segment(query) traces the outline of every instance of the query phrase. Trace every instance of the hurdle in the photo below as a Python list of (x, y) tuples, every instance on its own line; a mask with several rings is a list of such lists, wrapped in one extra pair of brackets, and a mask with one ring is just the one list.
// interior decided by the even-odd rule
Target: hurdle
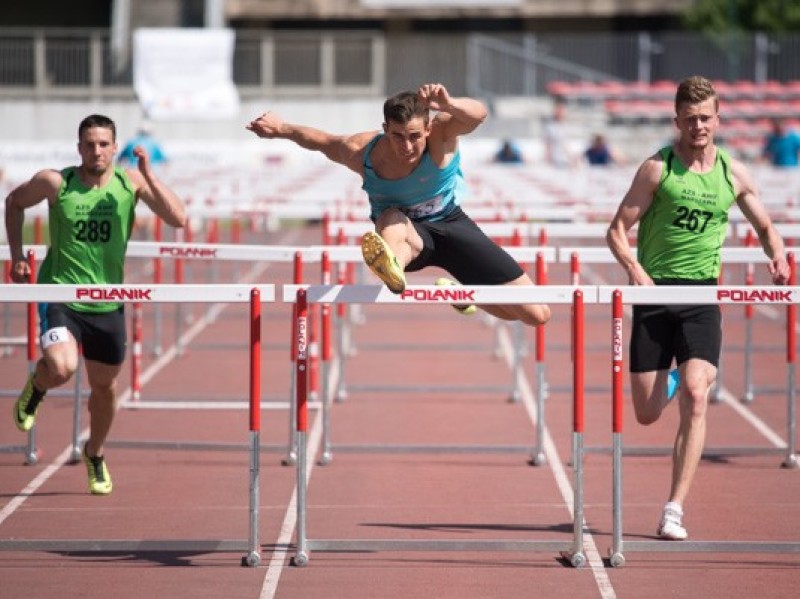
[(557, 551), (575, 567), (584, 566), (587, 560), (583, 548), (583, 479), (582, 454), (584, 421), (583, 386), (583, 303), (596, 303), (596, 288), (556, 287), (465, 286), (461, 291), (471, 293), (476, 304), (534, 303), (569, 304), (573, 306), (573, 340), (576, 358), (573, 362), (573, 443), (576, 449), (576, 462), (574, 468), (574, 504), (571, 540), (483, 540), (479, 541), (390, 539), (382, 540), (356, 539), (309, 539), (307, 528), (307, 475), (308, 389), (309, 333), (308, 329), (309, 305), (323, 304), (323, 323), (326, 309), (329, 316), (330, 304), (347, 303), (428, 304), (447, 304), (452, 300), (445, 297), (440, 286), (409, 286), (404, 294), (397, 295), (382, 286), (356, 285), (324, 285), (304, 287), (283, 286), (283, 301), (296, 303), (297, 329), (297, 423), (298, 448), (297, 467), (297, 533), (296, 552), (292, 559), (293, 565), (302, 567), (308, 565), (311, 551)]
[[(324, 393), (320, 404), (323, 410), (323, 450), (320, 462), (323, 466), (332, 460), (329, 407), (331, 400), (342, 401), (347, 392), (345, 378), (345, 367), (347, 350), (345, 343), (349, 336), (346, 319), (340, 312), (335, 324), (338, 356), (335, 365), (337, 372), (335, 393)], [(545, 375), (545, 327), (537, 327), (535, 332), (536, 344), (535, 362), (536, 368), (536, 401), (538, 414), (536, 438), (532, 447), (508, 446), (504, 449), (494, 447), (493, 451), (530, 451), (529, 464), (537, 466), (546, 462), (542, 445), (544, 423)], [(491, 386), (410, 385), (388, 387), (363, 385), (349, 387), (362, 392), (380, 392), (430, 393), (445, 392), (480, 393), (501, 391), (507, 388)], [(330, 262), (342, 262), (349, 263), (362, 261), (360, 248), (352, 246), (320, 246), (307, 249), (309, 253), (320, 252), (323, 268), (323, 284), (330, 284)], [(505, 248), (516, 260), (523, 262), (533, 261), (536, 265), (536, 278), (539, 288), (546, 283), (545, 265), (548, 260), (552, 261), (555, 256), (555, 248), (518, 247), (514, 246)], [(519, 402), (523, 363), (522, 358), (524, 338), (522, 323), (512, 323), (516, 334), (512, 340), (513, 347), (509, 401), (513, 403)], [(484, 451), (488, 448), (476, 446), (466, 446), (446, 448), (439, 446), (406, 447), (394, 449), (400, 451)], [(330, 319), (323, 318), (323, 343), (329, 346), (323, 345), (323, 367), (331, 361), (330, 336)], [(361, 451), (369, 448), (338, 446), (345, 451)], [(373, 451), (388, 451), (388, 446), (372, 446)], [(310, 348), (316, 353), (318, 345), (310, 342)], [(357, 302), (340, 302), (339, 308)], [(309, 327), (310, 334), (314, 332), (315, 328)], [(287, 285), (286, 289), (297, 289)], [(323, 374), (323, 382), (328, 379)]]
[[(625, 564), (624, 552), (643, 551), (651, 552), (784, 553), (800, 553), (800, 540), (791, 542), (727, 541), (667, 541), (663, 540), (631, 541), (623, 539), (622, 512), (622, 478), (623, 382), (623, 302), (634, 304), (740, 304), (747, 301), (785, 305), (794, 311), (800, 299), (800, 287), (780, 287), (684, 286), (664, 287), (632, 286), (624, 287), (602, 286), (598, 288), (598, 302), (612, 304), (611, 370), (612, 378), (612, 437), (613, 451), (612, 480), (612, 546), (610, 550), (610, 563), (615, 568)], [(797, 469), (798, 465), (795, 443), (795, 351), (796, 333), (793, 326), (787, 330), (787, 384), (789, 432), (784, 467)]]
[[(581, 264), (617, 264), (616, 260), (608, 247), (568, 247), (559, 247), (558, 263), (572, 263), (573, 282), (577, 284), (580, 279)], [(739, 265), (766, 264), (769, 260), (760, 247), (722, 247), (721, 252), (722, 265)], [(745, 340), (743, 349), (746, 362), (744, 372), (746, 386), (752, 381), (750, 362), (752, 354), (752, 337), (750, 321), (746, 319), (745, 326)], [(718, 369), (717, 382), (712, 391), (712, 403), (719, 403), (721, 399), (721, 393), (724, 365), (721, 357)], [(636, 249), (634, 246), (631, 250), (635, 253)], [(748, 284), (746, 279), (744, 284)]]
[[(780, 389), (768, 386), (755, 386), (752, 364), (752, 355), (755, 348), (753, 341), (753, 322), (755, 314), (754, 304), (746, 304), (745, 309), (746, 342), (744, 348), (744, 390), (740, 400), (745, 403), (752, 403), (757, 395), (781, 393)], [(755, 233), (749, 223), (739, 223), (736, 227), (736, 235), (743, 240), (743, 244), (747, 247), (754, 245), (756, 241)], [(800, 225), (788, 223), (776, 223), (775, 226), (781, 236), (785, 240), (791, 240), (800, 238)], [(746, 263), (745, 285), (752, 285), (756, 283), (754, 268), (754, 263)], [(759, 351), (774, 351), (777, 347), (758, 347)]]
[(261, 303), (275, 301), (275, 285), (204, 285), (200, 294), (197, 285), (76, 285), (43, 284), (39, 285), (0, 285), (0, 302), (90, 302), (117, 301), (125, 303), (138, 302), (171, 302), (204, 303), (209, 302), (248, 303), (250, 307), (248, 327), (249, 341), (249, 440), (247, 448), (249, 455), (249, 476), (248, 539), (210, 540), (106, 540), (0, 539), (0, 550), (19, 551), (82, 551), (101, 552), (124, 551), (161, 551), (246, 552), (241, 561), (242, 565), (254, 567), (260, 563), (259, 523), (260, 456), (261, 330)]
[[(34, 370), (36, 361), (36, 346), (35, 342), (37, 322), (36, 304), (29, 301), (26, 305), (26, 335), (23, 339), (26, 347), (26, 356), (29, 376)], [(0, 451), (7, 453), (23, 452), (24, 456), (24, 463), (29, 466), (38, 463), (40, 455), (36, 443), (36, 427), (35, 425), (28, 431), (26, 445), (9, 445), (0, 447)], [(36, 280), (36, 252), (32, 250), (27, 250), (26, 257), (30, 270), (30, 280)], [(0, 259), (10, 260), (10, 253), (7, 245), (0, 249)], [(4, 302), (4, 306), (8, 306), (8, 302)], [(76, 387), (77, 394), (80, 387)], [(38, 216), (36, 221), (40, 223)]]
[[(793, 397), (790, 392), (787, 396), (787, 425), (786, 440), (783, 446), (769, 447), (739, 446), (704, 448), (703, 457), (748, 455), (752, 454), (771, 455), (785, 455), (783, 467), (794, 467), (796, 424), (795, 409)], [(617, 262), (607, 247), (587, 248), (565, 247), (559, 249), (558, 262), (572, 262), (575, 275), (572, 281), (578, 283), (579, 262), (606, 264)], [(767, 263), (768, 259), (761, 248), (747, 247), (723, 247), (721, 253), (723, 264)], [(672, 453), (672, 447), (656, 447), (638, 446), (623, 448), (624, 455), (652, 456)], [(722, 360), (720, 360), (717, 381), (712, 390), (711, 403), (720, 403), (722, 390)], [(794, 330), (796, 323), (796, 314), (795, 309), (791, 304), (787, 306), (787, 331)], [(583, 449), (587, 453), (613, 453), (613, 446), (590, 446)], [(758, 288), (734, 287), (738, 294), (741, 289), (750, 289), (750, 296), (759, 297)], [(790, 252), (787, 256), (794, 278), (795, 268), (794, 255)], [(757, 300), (748, 302), (742, 301), (728, 303), (748, 306), (754, 303), (770, 303)], [(774, 286), (765, 288), (770, 291), (764, 297), (770, 297), (770, 293), (787, 288)], [(664, 290), (683, 289), (679, 286), (661, 286), (656, 289)], [(790, 341), (787, 337), (787, 353), (791, 350)], [(720, 286), (710, 286), (703, 288), (715, 290)], [(742, 295), (736, 297), (748, 297), (747, 292), (741, 291)], [(746, 331), (746, 343), (750, 341)], [(793, 390), (791, 384), (788, 389)]]

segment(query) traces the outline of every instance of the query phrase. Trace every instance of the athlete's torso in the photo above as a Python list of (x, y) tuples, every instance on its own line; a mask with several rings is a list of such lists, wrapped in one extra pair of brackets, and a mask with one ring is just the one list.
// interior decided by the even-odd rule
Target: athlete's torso
[(670, 146), (659, 151), (663, 161), (662, 177), (652, 203), (639, 224), (637, 243), (638, 260), (652, 279), (675, 279), (696, 280), (717, 279), (720, 271), (720, 250), (726, 236), (729, 210), (735, 199), (729, 154), (718, 148), (714, 167), (707, 173), (692, 172), (682, 164)]
[[(134, 188), (124, 169), (117, 167), (108, 183), (104, 187), (88, 188), (82, 183), (74, 166), (62, 170), (63, 182), (55, 202), (51, 204), (49, 211), (50, 246), (38, 276), (38, 283), (79, 284), (118, 284), (123, 282), (125, 255), (133, 224), (136, 199)], [(82, 312), (109, 312), (119, 307), (118, 303), (73, 303), (69, 307)]]
[(441, 170), (433, 161), (427, 149), (423, 154), (420, 164), (407, 176), (396, 180), (382, 179), (375, 173), (370, 155), (372, 150), (383, 134), (378, 134), (369, 142), (364, 153), (364, 177), (362, 187), (368, 194), (371, 209), (370, 216), (374, 221), (386, 208), (397, 208), (413, 220), (421, 221), (425, 220), (434, 221), (442, 219), (461, 203), (461, 197), (465, 191), (465, 184), (460, 165), (460, 154), (457, 150), (450, 162)]

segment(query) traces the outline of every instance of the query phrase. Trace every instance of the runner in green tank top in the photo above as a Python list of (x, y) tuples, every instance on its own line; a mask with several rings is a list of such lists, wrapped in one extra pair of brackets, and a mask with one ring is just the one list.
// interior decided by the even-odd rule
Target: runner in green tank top
[[(38, 278), (40, 283), (75, 284), (118, 284), (123, 282), (125, 254), (133, 224), (135, 203), (140, 200), (169, 225), (182, 228), (186, 220), (183, 202), (152, 173), (149, 156), (143, 148), (137, 148), (138, 169), (115, 168), (113, 159), (117, 149), (115, 123), (103, 115), (89, 115), (78, 125), (78, 149), (81, 165), (60, 170), (43, 170), (12, 191), (6, 199), (5, 221), (12, 266), (11, 278), (18, 283), (29, 282), (30, 268), (25, 258), (22, 242), (24, 211), (44, 200), (48, 201), (50, 244)], [(90, 390), (88, 406), (91, 420), (90, 433), (83, 452), (89, 478), (89, 490), (94, 494), (109, 494), (113, 487), (103, 456), (103, 447), (115, 415), (115, 384), (124, 359), (126, 336), (123, 308), (119, 303), (96, 304), (40, 304), (42, 358), (37, 363), (13, 408), (14, 422), (21, 431), (29, 431), (33, 427), (37, 410), (47, 390), (65, 383), (75, 374), (79, 361), (79, 343), (82, 349)]]
[[(49, 221), (50, 248), (40, 270), (38, 278), (38, 283), (79, 284), (119, 284), (123, 282), (125, 254), (133, 224), (136, 199), (134, 188), (125, 170), (118, 167), (113, 169), (111, 179), (101, 187), (89, 187), (82, 181), (78, 167), (69, 167), (61, 171), (62, 185), (55, 202), (50, 206)], [(80, 312), (107, 313), (120, 308), (119, 303), (70, 303), (68, 307)]]
[[(786, 284), (790, 274), (783, 243), (764, 208), (747, 167), (714, 145), (714, 136), (719, 124), (719, 101), (711, 82), (699, 75), (680, 82), (675, 99), (677, 143), (652, 155), (640, 166), (608, 229), (607, 242), (614, 256), (627, 273), (632, 285), (715, 285), (720, 272), (721, 247), (726, 234), (729, 207), (735, 202), (753, 227), (770, 262), (768, 268), (775, 284)], [(657, 422), (676, 389), (680, 405), (680, 422), (675, 442), (671, 486), (657, 531), (660, 537), (679, 541), (689, 536), (683, 523), (683, 508), (704, 447), (708, 393), (716, 378), (721, 342), (721, 319), (719, 306), (668, 305), (634, 306), (630, 350), (631, 391), (636, 418), (642, 425)], [(628, 233), (639, 222), (636, 256), (628, 243)], [(672, 392), (666, 391), (668, 378), (674, 382)], [(668, 371), (674, 358), (678, 371)]]

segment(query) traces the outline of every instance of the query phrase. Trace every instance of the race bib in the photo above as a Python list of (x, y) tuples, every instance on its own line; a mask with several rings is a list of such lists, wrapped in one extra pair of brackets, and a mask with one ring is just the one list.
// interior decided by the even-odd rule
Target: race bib
[(420, 203), (411, 206), (399, 208), (400, 210), (410, 218), (415, 219), (423, 219), (441, 212), (444, 206), (444, 196), (440, 195), (435, 196), (435, 197)]
[(70, 341), (70, 335), (67, 328), (63, 326), (50, 329), (41, 335), (41, 345), (42, 349), (48, 348), (50, 346), (58, 343)]

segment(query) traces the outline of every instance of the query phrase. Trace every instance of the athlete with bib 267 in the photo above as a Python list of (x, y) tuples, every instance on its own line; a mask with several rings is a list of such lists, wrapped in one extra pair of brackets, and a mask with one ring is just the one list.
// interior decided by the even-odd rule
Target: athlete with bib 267
[[(173, 227), (182, 227), (186, 220), (185, 209), (180, 199), (152, 173), (148, 152), (137, 147), (138, 169), (114, 168), (114, 158), (117, 148), (115, 123), (108, 117), (94, 114), (79, 123), (77, 148), (81, 159), (81, 165), (60, 170), (42, 170), (10, 193), (6, 200), (5, 221), (12, 264), (12, 279), (19, 283), (29, 282), (30, 269), (23, 252), (22, 235), (25, 210), (45, 200), (49, 206), (49, 248), (38, 275), (38, 283), (61, 284), (123, 284), (125, 255), (134, 222), (136, 202), (140, 199), (159, 217)], [(126, 334), (123, 305), (116, 303), (39, 304), (42, 357), (37, 363), (14, 406), (13, 415), (16, 426), (24, 432), (33, 427), (37, 411), (48, 389), (67, 383), (79, 365), (79, 343), (82, 348), (90, 391), (88, 406), (91, 419), (89, 437), (84, 446), (83, 455), (88, 471), (90, 493), (101, 495), (112, 493), (112, 482), (103, 455), (103, 447), (115, 414), (115, 384), (125, 356)]]
[[(340, 136), (309, 127), (287, 123), (269, 111), (246, 126), (259, 137), (288, 139), (306, 149), (322, 152), (328, 159), (345, 166), (362, 177), (364, 189), (368, 195), (376, 232), (368, 232), (361, 241), (366, 265), (395, 293), (402, 293), (406, 286), (405, 272), (417, 271), (427, 266), (440, 266), (462, 284), (483, 285), (532, 285), (532, 281), (511, 256), (488, 238), (460, 207), (465, 191), (465, 184), (460, 165), (459, 136), (470, 133), (483, 122), (487, 114), (486, 106), (471, 98), (451, 97), (443, 84), (429, 83), (416, 90), (398, 93), (385, 100), (383, 130)], [(551, 316), (547, 305), (482, 305), (488, 313), (505, 320), (518, 320), (531, 326), (543, 325)], [(473, 306), (458, 306), (459, 311), (473, 312)], [(441, 278), (436, 284), (454, 284), (450, 279)]]
[[(729, 210), (735, 202), (754, 229), (769, 260), (769, 271), (775, 284), (786, 284), (790, 274), (782, 240), (762, 204), (750, 173), (742, 163), (714, 144), (714, 136), (719, 124), (719, 99), (710, 81), (696, 75), (679, 83), (675, 99), (675, 123), (680, 134), (675, 144), (660, 150), (640, 166), (610, 225), (607, 237), (608, 245), (633, 285), (716, 285), (720, 274), (721, 250), (726, 234)], [(636, 419), (643, 425), (653, 424), (660, 416), (672, 396), (677, 390), (680, 422), (674, 445), (672, 478), (668, 502), (664, 507), (657, 534), (664, 539), (683, 540), (689, 536), (682, 522), (684, 504), (699, 463), (705, 440), (708, 394), (716, 377), (721, 345), (721, 313), (718, 305), (634, 305), (630, 347), (631, 388)], [(633, 256), (627, 234), (638, 221), (637, 255)], [(677, 371), (668, 370), (675, 359)]]

